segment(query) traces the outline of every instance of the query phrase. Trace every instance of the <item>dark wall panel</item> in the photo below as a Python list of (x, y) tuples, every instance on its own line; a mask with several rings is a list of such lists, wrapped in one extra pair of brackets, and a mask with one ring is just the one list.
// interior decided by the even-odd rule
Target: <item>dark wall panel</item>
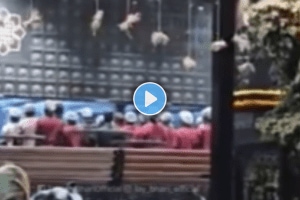
[[(154, 49), (150, 42), (151, 33), (156, 30), (156, 20), (157, 6), (156, 1), (146, 0), (137, 1), (137, 5), (132, 7), (132, 11), (137, 10), (142, 12), (142, 22), (134, 27), (133, 34), (135, 40), (129, 40), (124, 33), (120, 32), (117, 26), (124, 18), (126, 14), (126, 0), (100, 0), (100, 6), (105, 12), (103, 24), (97, 37), (92, 36), (89, 26), (95, 10), (95, 0), (34, 0), (35, 5), (43, 15), (43, 26), (35, 30), (29, 30), (22, 43), (22, 48), (21, 52), (10, 54), (4, 57), (0, 57), (1, 73), (1, 85), (0, 89), (3, 94), (12, 95), (70, 98), (85, 97), (108, 98), (118, 101), (130, 101), (134, 90), (139, 84), (148, 81), (156, 82), (162, 85), (168, 93), (168, 97), (171, 102), (178, 103), (207, 104), (211, 102), (211, 56), (209, 50), (209, 46), (211, 39), (212, 5), (201, 1), (194, 1), (193, 13), (192, 44), (198, 67), (190, 72), (184, 70), (181, 63), (182, 59), (187, 53), (187, 1), (175, 0), (163, 0), (162, 29), (171, 37), (171, 42), (166, 48)], [(24, 18), (29, 15), (30, 3), (22, 0), (2, 0), (0, 4), (12, 12), (20, 14)]]

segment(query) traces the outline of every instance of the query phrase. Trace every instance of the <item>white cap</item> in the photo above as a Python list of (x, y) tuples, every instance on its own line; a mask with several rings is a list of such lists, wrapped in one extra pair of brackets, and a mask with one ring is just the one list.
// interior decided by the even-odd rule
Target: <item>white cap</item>
[(98, 115), (96, 118), (95, 122), (97, 125), (101, 125), (105, 120), (105, 119), (104, 115)]
[(8, 112), (10, 118), (11, 117), (18, 117), (18, 118), (22, 116), (22, 111), (18, 108), (10, 108)]
[(203, 118), (204, 117), (200, 116), (196, 119), (196, 124), (201, 124), (203, 122)]
[(123, 119), (124, 117), (122, 113), (120, 112), (116, 112), (115, 114), (114, 112), (113, 118), (119, 119)]
[(25, 103), (24, 110), (25, 113), (31, 112), (35, 112), (35, 108), (33, 104), (29, 103), (27, 103), (26, 105)]
[(209, 106), (209, 107), (204, 108), (201, 113), (203, 118), (205, 118), (209, 120), (213, 119), (212, 118), (212, 107)]
[(73, 121), (77, 122), (79, 117), (78, 116), (75, 112), (71, 111), (69, 111), (65, 113), (64, 118), (66, 121)]
[(180, 118), (182, 122), (188, 125), (192, 125), (194, 123), (194, 119), (193, 114), (189, 111), (181, 111), (179, 114)]
[(137, 115), (133, 112), (129, 111), (131, 112), (126, 112), (125, 115), (125, 121), (129, 123), (133, 123), (137, 122)]
[(173, 115), (169, 112), (164, 112), (160, 115), (160, 119), (159, 117), (160, 121), (165, 122), (171, 122), (173, 118)]
[(53, 111), (54, 112), (56, 108), (56, 102), (51, 100), (47, 100), (46, 102), (45, 100), (45, 106), (49, 111)]
[(87, 107), (85, 108), (83, 108), (80, 112), (82, 116), (82, 117), (86, 118), (90, 118), (93, 117), (93, 113), (92, 109), (91, 109)]

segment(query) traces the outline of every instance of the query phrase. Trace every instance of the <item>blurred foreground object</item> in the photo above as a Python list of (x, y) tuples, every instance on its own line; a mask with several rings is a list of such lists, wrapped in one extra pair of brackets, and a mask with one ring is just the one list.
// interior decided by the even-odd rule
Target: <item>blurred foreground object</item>
[(3, 200), (10, 200), (14, 199), (19, 200), (30, 200), (30, 185), (29, 178), (27, 174), (23, 169), (12, 163), (6, 163), (0, 167), (0, 199)]
[(39, 191), (31, 197), (31, 200), (83, 200), (82, 196), (78, 193), (77, 186), (74, 184), (70, 184), (72, 185), (68, 185), (66, 188), (62, 187), (54, 187), (50, 189), (45, 190), (41, 190)]

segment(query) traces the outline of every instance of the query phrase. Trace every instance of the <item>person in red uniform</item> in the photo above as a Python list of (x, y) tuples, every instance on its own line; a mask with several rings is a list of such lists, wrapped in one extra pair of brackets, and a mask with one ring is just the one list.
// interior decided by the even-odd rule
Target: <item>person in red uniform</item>
[(144, 125), (138, 128), (135, 133), (136, 133), (136, 137), (143, 139), (154, 140), (165, 142), (166, 142), (167, 139), (165, 130), (161, 124), (161, 123), (158, 122), (157, 117), (158, 116), (152, 116), (149, 118), (149, 122), (148, 122)]
[(77, 125), (79, 119), (78, 115), (74, 112), (72, 112), (70, 111), (65, 114), (64, 118), (66, 122), (67, 123), (63, 126), (62, 133), (64, 140), (63, 146), (70, 147), (82, 147), (83, 145), (83, 133), (80, 131), (78, 126)]
[(180, 144), (178, 144), (177, 148), (184, 149), (193, 149), (196, 143), (198, 138), (198, 133), (197, 135), (198, 130), (194, 127), (194, 119), (193, 114), (189, 111), (181, 111), (179, 114), (182, 126), (178, 129), (176, 131), (176, 135), (178, 138)]
[(90, 130), (93, 129), (97, 128), (95, 125), (95, 114), (92, 109), (88, 107), (85, 107), (79, 111), (79, 115), (80, 115), (82, 120), (81, 124), (78, 125), (79, 129), (84, 133), (84, 142), (85, 146), (93, 147), (97, 146), (97, 135), (93, 133), (90, 133)]
[(203, 149), (210, 150), (211, 148), (211, 134), (212, 130), (211, 129), (212, 111), (211, 107), (206, 107), (202, 112), (202, 117), (203, 121), (202, 122), (198, 127), (198, 128), (201, 133), (201, 146)]
[(173, 121), (173, 117), (172, 113), (165, 111), (167, 112), (163, 112), (160, 116), (159, 119), (160, 124), (164, 130), (165, 136), (165, 142), (166, 147), (171, 148), (176, 148), (177, 144), (177, 138), (175, 134), (175, 132), (173, 128), (172, 121)]
[(45, 141), (41, 144), (39, 145), (56, 146), (60, 146), (62, 141), (61, 134), (62, 129), (63, 127), (63, 123), (60, 119), (56, 117), (54, 112), (56, 108), (55, 103), (50, 102), (46, 102), (45, 105), (45, 116), (41, 118), (37, 121), (37, 126), (36, 131), (38, 135), (42, 135), (46, 137)]
[(121, 130), (128, 133), (128, 137), (135, 139), (139, 139), (137, 138), (136, 137), (136, 133), (135, 135), (137, 127), (136, 125), (138, 118), (137, 120), (137, 116), (136, 113), (132, 112), (133, 111), (129, 111), (127, 112), (126, 112), (124, 116), (125, 122), (126, 123), (122, 126)]
[(118, 112), (114, 113), (113, 118), (113, 122), (112, 120), (111, 124), (113, 130), (118, 130), (122, 129), (122, 126), (124, 126), (124, 117), (122, 113)]

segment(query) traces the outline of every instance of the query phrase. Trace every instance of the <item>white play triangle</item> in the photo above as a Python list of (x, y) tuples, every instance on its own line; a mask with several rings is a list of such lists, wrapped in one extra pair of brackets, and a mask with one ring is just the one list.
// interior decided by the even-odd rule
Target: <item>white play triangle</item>
[(154, 96), (154, 95), (147, 91), (145, 91), (145, 107), (148, 107), (149, 106), (158, 100), (157, 97)]

